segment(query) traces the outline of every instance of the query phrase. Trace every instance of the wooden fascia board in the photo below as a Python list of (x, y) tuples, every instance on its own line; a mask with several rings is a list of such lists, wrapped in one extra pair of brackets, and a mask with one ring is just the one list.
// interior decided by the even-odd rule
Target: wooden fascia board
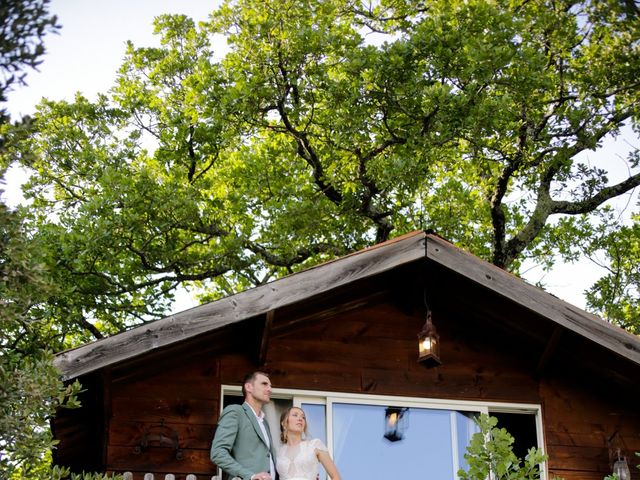
[(152, 350), (168, 346), (252, 317), (260, 316), (277, 309), (365, 278), (370, 277), (425, 257), (425, 232), (417, 232), (370, 248), (219, 300), (190, 309), (110, 337), (60, 353), (56, 356), (55, 363), (66, 381), (90, 372), (134, 357)]
[(428, 235), (426, 239), (426, 258), (458, 273), (506, 298), (547, 318), (559, 325), (584, 337), (640, 365), (640, 339), (634, 335), (570, 304), (561, 300), (537, 287), (531, 285), (514, 275), (476, 257), (456, 247), (435, 235)]

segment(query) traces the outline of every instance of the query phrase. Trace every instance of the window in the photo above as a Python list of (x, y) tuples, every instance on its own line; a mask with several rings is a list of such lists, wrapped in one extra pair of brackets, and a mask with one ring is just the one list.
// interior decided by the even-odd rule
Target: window
[(513, 450), (517, 457), (523, 459), (527, 454), (530, 447), (538, 447), (536, 419), (534, 414), (521, 413), (490, 411), (490, 415), (498, 418), (498, 426), (507, 430), (514, 438)]
[[(541, 438), (540, 406), (427, 399), (274, 389), (271, 403), (264, 409), (274, 439), (280, 438), (279, 421), (281, 412), (291, 405), (299, 406), (305, 411), (310, 437), (321, 439), (327, 446), (343, 478), (402, 478), (456, 480), (458, 470), (467, 468), (464, 456), (471, 437), (478, 429), (473, 419), (482, 412), (498, 417), (500, 427), (506, 428), (516, 439), (515, 453), (522, 458), (529, 447), (542, 445)], [(400, 436), (385, 438), (386, 415), (389, 411), (402, 412), (403, 427)], [(239, 387), (223, 387), (224, 405), (237, 402)], [(326, 474), (321, 470), (319, 479), (326, 480)]]
[[(391, 441), (384, 437), (385, 406), (344, 403), (333, 403), (333, 444), (334, 460), (344, 478), (417, 478), (451, 479), (456, 477), (455, 472), (464, 467), (463, 454), (470, 437), (457, 438), (459, 432), (473, 433), (474, 429), (473, 418), (451, 410), (410, 407), (403, 412), (403, 421), (408, 422), (401, 438)], [(462, 428), (458, 429), (457, 422), (463, 422)]]

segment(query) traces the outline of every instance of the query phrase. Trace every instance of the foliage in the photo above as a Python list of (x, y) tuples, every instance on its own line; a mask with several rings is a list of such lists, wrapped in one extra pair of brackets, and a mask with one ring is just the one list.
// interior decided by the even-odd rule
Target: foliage
[(49, 421), (58, 407), (74, 407), (74, 395), (79, 389), (79, 384), (74, 384), (66, 388), (58, 378), (57, 372), (52, 365), (52, 355), (45, 352), (39, 352), (33, 355), (3, 354), (0, 358), (0, 379), (2, 386), (0, 393), (0, 443), (1, 447), (0, 468), (10, 478), (50, 479), (50, 459), (42, 455), (55, 445), (49, 427)]
[(528, 452), (522, 463), (513, 452), (512, 445), (515, 439), (503, 428), (498, 428), (496, 418), (482, 413), (476, 420), (479, 427), (479, 432), (474, 434), (465, 454), (468, 466), (468, 471), (459, 470), (458, 475), (461, 480), (483, 480), (490, 478), (497, 480), (540, 480), (540, 464), (546, 460), (547, 456), (533, 447)]
[(31, 243), (23, 230), (18, 213), (9, 211), (4, 204), (0, 204), (0, 297), (2, 301), (0, 312), (0, 469), (7, 478), (16, 479), (26, 478), (35, 479), (68, 478), (69, 471), (51, 466), (50, 450), (56, 447), (48, 423), (59, 408), (74, 408), (78, 406), (76, 395), (81, 389), (78, 382), (66, 385), (60, 380), (58, 371), (53, 365), (53, 355), (49, 349), (58, 347), (54, 341), (61, 334), (57, 329), (64, 328), (63, 324), (54, 327), (40, 316), (41, 307), (55, 290), (40, 259), (38, 243)]
[[(65, 328), (64, 322), (52, 323), (44, 308), (50, 296), (58, 293), (47, 269), (47, 248), (31, 236), (21, 211), (11, 211), (0, 202), (0, 469), (3, 479), (68, 479), (70, 474), (67, 469), (51, 466), (51, 449), (56, 446), (48, 424), (58, 408), (73, 408), (77, 406), (76, 396), (81, 386), (77, 383), (64, 385), (53, 365), (52, 349), (59, 349), (62, 345), (57, 342)], [(0, 41), (0, 104), (6, 100), (6, 93), (16, 84), (24, 84), (25, 68), (37, 66), (44, 51), (43, 38), (46, 33), (57, 30), (56, 18), (47, 13), (48, 0), (5, 0), (0, 7), (1, 36)], [(1, 109), (0, 114), (0, 173), (4, 173), (11, 159), (9, 150), (4, 143), (8, 132), (15, 138), (28, 136), (30, 125), (28, 119), (10, 126), (9, 120)], [(71, 475), (71, 478), (99, 480), (108, 478), (98, 474), (88, 474), (82, 477)]]
[(587, 302), (594, 308), (603, 313), (605, 317), (636, 335), (640, 335), (640, 270), (638, 266), (640, 262), (640, 217), (636, 217), (633, 224), (616, 230), (603, 233), (587, 252), (595, 257), (595, 250), (599, 249), (605, 252), (608, 260), (604, 265), (609, 272), (594, 284), (587, 293)]
[[(514, 437), (504, 428), (498, 428), (498, 419), (482, 413), (475, 419), (480, 430), (473, 435), (464, 457), (467, 461), (468, 470), (458, 470), (458, 477), (462, 480), (484, 480), (489, 478), (497, 480), (539, 480), (541, 464), (547, 460), (548, 456), (535, 448), (530, 448), (524, 459), (519, 459), (513, 452)], [(605, 476), (603, 480), (619, 480), (616, 474)], [(556, 476), (553, 480), (563, 480)], [(640, 457), (640, 452), (635, 454)], [(640, 469), (640, 465), (636, 466)]]
[[(28, 214), (34, 238), (47, 246), (47, 258), (60, 293), (50, 298), (46, 314), (53, 324), (63, 317), (73, 319), (65, 342), (87, 341), (165, 315), (178, 287), (196, 289), (205, 301), (243, 289), (418, 228), (432, 228), (448, 240), (516, 274), (525, 258), (548, 267), (557, 253), (569, 259), (593, 245), (593, 231), (603, 225), (625, 234), (613, 221), (606, 202), (633, 190), (640, 182), (637, 162), (629, 161), (629, 178), (616, 184), (608, 180), (609, 159), (590, 164), (583, 157), (626, 125), (637, 126), (640, 103), (639, 21), (621, 1), (385, 0), (373, 4), (351, 0), (230, 0), (199, 26), (185, 16), (159, 16), (154, 23), (160, 46), (137, 48), (130, 43), (113, 89), (91, 102), (79, 93), (74, 102), (43, 101), (33, 117), (34, 135), (8, 134), (13, 159), (33, 172), (25, 194), (34, 202)], [(227, 37), (228, 51), (222, 55), (212, 50), (211, 39), (221, 34)]]
[[(26, 75), (25, 68), (35, 68), (42, 62), (41, 58), (45, 51), (44, 44), (44, 37), (47, 33), (56, 32), (59, 28), (56, 17), (49, 14), (48, 9), (49, 0), (4, 0), (0, 6), (0, 103), (5, 102), (7, 93), (17, 84), (24, 84), (24, 79)], [(4, 111), (0, 109), (0, 113), (4, 118)]]

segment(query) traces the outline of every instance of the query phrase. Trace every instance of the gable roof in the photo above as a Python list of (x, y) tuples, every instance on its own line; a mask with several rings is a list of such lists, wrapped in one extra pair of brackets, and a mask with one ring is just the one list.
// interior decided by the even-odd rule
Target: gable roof
[(426, 259), (467, 278), (585, 338), (594, 342), (640, 366), (640, 338), (552, 295), (495, 266), (460, 249), (432, 233), (417, 231), (291, 275), (219, 300), (189, 309), (116, 335), (59, 353), (54, 362), (67, 380), (212, 331), (261, 315), (312, 297), (422, 259)]

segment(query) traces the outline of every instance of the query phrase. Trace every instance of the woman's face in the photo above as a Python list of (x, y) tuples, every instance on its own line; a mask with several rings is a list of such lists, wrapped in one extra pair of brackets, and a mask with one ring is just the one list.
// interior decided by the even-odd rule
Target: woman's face
[(286, 426), (288, 431), (303, 433), (305, 430), (306, 424), (306, 420), (304, 412), (298, 408), (292, 408), (289, 413)]

